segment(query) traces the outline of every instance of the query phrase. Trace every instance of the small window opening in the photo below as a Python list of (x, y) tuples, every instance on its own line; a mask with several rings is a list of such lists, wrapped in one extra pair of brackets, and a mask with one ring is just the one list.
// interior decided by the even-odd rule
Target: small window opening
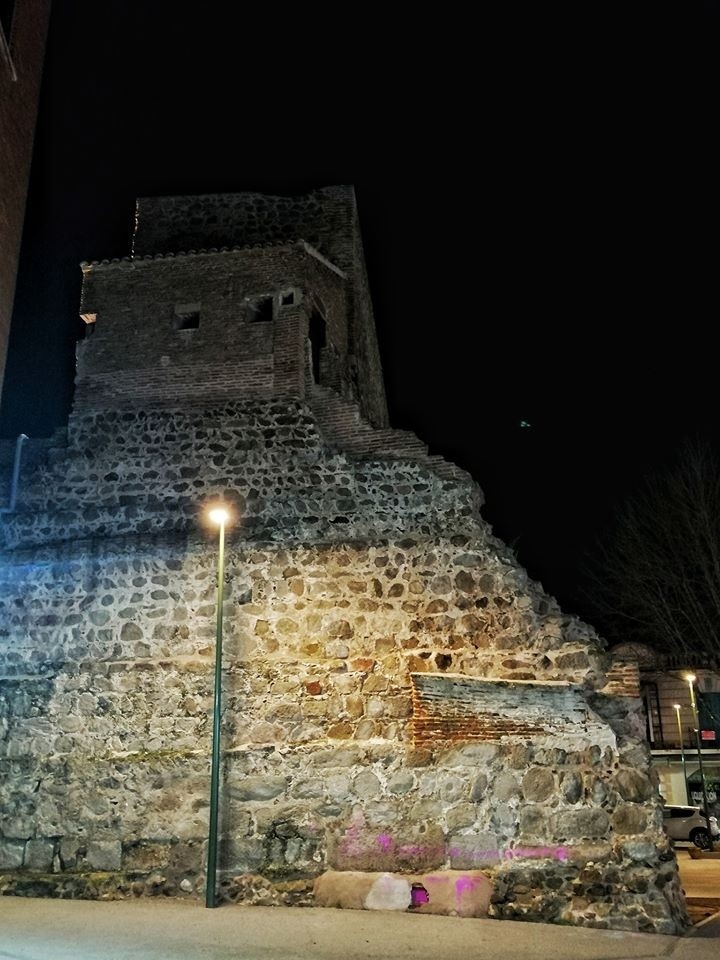
[(248, 317), (250, 323), (260, 323), (271, 322), (273, 318), (273, 297), (263, 297), (253, 301), (249, 304)]
[(198, 329), (200, 322), (200, 316), (199, 312), (195, 312), (191, 313), (185, 314), (178, 316), (176, 325), (177, 329), (182, 330)]
[(319, 312), (315, 311), (310, 317), (309, 326), (309, 336), (311, 347), (311, 358), (313, 379), (316, 384), (320, 384), (320, 374), (321, 352), (326, 345), (326, 325), (325, 320)]
[(200, 303), (192, 304), (179, 304), (175, 306), (175, 328), (178, 330), (189, 330), (198, 329), (200, 324)]
[(281, 294), (281, 306), (286, 306), (293, 305), (295, 301), (294, 295), (294, 291), (290, 290)]

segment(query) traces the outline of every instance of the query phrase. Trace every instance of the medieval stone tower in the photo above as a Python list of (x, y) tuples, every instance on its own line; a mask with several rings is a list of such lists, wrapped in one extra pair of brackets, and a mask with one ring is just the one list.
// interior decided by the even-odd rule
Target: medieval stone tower
[(353, 191), (334, 186), (297, 199), (245, 194), (140, 200), (132, 257), (84, 265), (83, 312), (90, 335), (79, 345), (75, 403), (66, 435), (28, 445), (15, 509), (0, 518), (0, 890), (82, 896), (197, 895), (204, 888), (214, 643), (216, 535), (203, 524), (206, 506), (220, 499), (233, 507), (225, 581), (220, 890), (227, 899), (267, 903), (346, 903), (347, 882), (371, 884), (377, 870), (426, 884), (433, 909), (469, 914), (481, 910), (473, 890), (492, 883), (490, 915), (673, 933), (685, 922), (676, 864), (664, 834), (630, 670), (611, 671), (593, 629), (562, 613), (481, 520), (481, 493), (468, 475), (425, 450), (416, 437), (389, 428)]

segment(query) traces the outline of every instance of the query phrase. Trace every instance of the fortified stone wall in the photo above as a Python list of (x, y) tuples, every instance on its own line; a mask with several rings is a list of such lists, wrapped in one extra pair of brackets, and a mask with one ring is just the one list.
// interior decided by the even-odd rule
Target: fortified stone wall
[[(322, 876), (322, 902), (332, 902), (338, 878), (389, 871), (417, 880), (455, 870), (469, 883), (481, 870), (494, 882), (490, 915), (635, 930), (678, 931), (686, 920), (675, 860), (664, 832), (631, 670), (612, 671), (594, 630), (563, 612), (524, 571), (481, 518), (482, 493), (468, 475), (428, 453), (412, 434), (370, 427), (358, 402), (304, 376), (295, 393), (254, 396), (240, 375), (234, 397), (152, 403), (138, 397), (113, 410), (102, 394), (87, 392), (70, 419), (67, 438), (27, 461), (17, 509), (0, 520), (0, 892), (65, 896), (200, 895), (205, 883), (216, 598), (216, 533), (203, 525), (204, 507), (220, 499), (232, 508), (225, 577), (220, 870), (222, 897), (256, 903), (313, 903), (314, 882)], [(80, 377), (114, 359), (109, 347), (144, 317), (162, 339), (169, 331), (167, 309), (142, 311), (140, 291), (125, 320), (103, 332), (101, 306)], [(126, 264), (100, 268), (96, 301), (115, 317), (133, 292)], [(173, 286), (178, 259), (142, 265)], [(127, 371), (118, 359), (118, 382), (145, 368), (143, 350)], [(303, 345), (306, 317), (298, 310), (292, 335)], [(198, 277), (206, 267), (190, 256), (185, 267)], [(278, 361), (277, 314), (273, 324), (273, 364)]]
[[(0, 589), (3, 655), (3, 889), (77, 895), (199, 891), (203, 885), (215, 601), (215, 540), (199, 526), (199, 507), (219, 494), (236, 506), (240, 520), (230, 533), (226, 585), (221, 868), (225, 895), (263, 902), (311, 902), (311, 880), (325, 869), (420, 872), (444, 867), (487, 870), (497, 879), (493, 914), (668, 931), (676, 927), (679, 896), (674, 859), (666, 843), (633, 701), (602, 695), (604, 660), (593, 631), (568, 617), (526, 576), (478, 517), (478, 490), (405, 459), (355, 460), (327, 447), (307, 406), (278, 402), (261, 406), (250, 402), (204, 412), (101, 413), (73, 418), (66, 457), (46, 466), (23, 492), (23, 508), (4, 523), (6, 544)], [(483, 725), (482, 743), (459, 728), (428, 738), (414, 732), (413, 676), (447, 683), (456, 677), (504, 679), (485, 686), (484, 703), (473, 708)], [(578, 684), (580, 714), (559, 730), (555, 685), (521, 683), (530, 679)], [(508, 692), (533, 729), (502, 727), (502, 700)]]

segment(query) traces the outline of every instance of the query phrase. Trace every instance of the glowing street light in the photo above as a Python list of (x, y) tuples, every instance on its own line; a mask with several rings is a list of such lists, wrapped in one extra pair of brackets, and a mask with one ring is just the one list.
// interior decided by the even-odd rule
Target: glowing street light
[(686, 673), (685, 678), (688, 683), (695, 730), (698, 759), (703, 798), (703, 805), (704, 815), (707, 822), (709, 847), (712, 852), (713, 844), (706, 784), (702, 758), (699, 724), (699, 720), (694, 687), (696, 676), (691, 673)]
[(684, 748), (684, 734), (681, 719), (681, 705), (676, 703), (672, 707), (675, 709), (679, 735), (682, 762), (683, 778), (686, 797), (686, 803), (689, 803), (689, 796), (687, 776), (686, 758)]
[(209, 519), (215, 524), (222, 527), (229, 521), (229, 512), (224, 507), (218, 507), (210, 510), (208, 514)]
[(218, 556), (217, 615), (215, 661), (211, 778), (209, 831), (208, 842), (206, 889), (206, 907), (216, 907), (216, 886), (219, 783), (222, 664), (222, 629), (224, 574), (224, 551), (225, 527), (230, 519), (229, 511), (220, 505), (208, 511), (209, 520), (218, 526)]

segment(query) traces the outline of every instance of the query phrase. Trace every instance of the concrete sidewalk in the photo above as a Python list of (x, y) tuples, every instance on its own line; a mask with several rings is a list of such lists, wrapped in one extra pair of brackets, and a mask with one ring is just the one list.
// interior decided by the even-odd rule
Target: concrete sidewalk
[(640, 960), (644, 958), (671, 958), (675, 960), (718, 960), (719, 940), (696, 937), (682, 938), (504, 921), (481, 920), (387, 912), (290, 908), (269, 908), (226, 906), (211, 911), (198, 904), (170, 900), (98, 901), (70, 901), (5, 897), (0, 899), (0, 960), (411, 960), (488, 960), (527, 960), (545, 957), (554, 960)]

